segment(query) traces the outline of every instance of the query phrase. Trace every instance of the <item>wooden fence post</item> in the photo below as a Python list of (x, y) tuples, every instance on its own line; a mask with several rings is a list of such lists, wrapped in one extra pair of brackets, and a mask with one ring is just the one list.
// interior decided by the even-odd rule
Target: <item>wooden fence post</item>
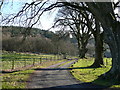
[(26, 57), (24, 60), (24, 67), (26, 67)]
[(54, 61), (56, 58), (54, 54), (54, 56)]
[(35, 63), (35, 58), (33, 58), (33, 66)]
[(40, 56), (40, 65), (42, 62), (42, 58)]
[(16, 58), (12, 59), (12, 71), (14, 68), (15, 60), (14, 59)]

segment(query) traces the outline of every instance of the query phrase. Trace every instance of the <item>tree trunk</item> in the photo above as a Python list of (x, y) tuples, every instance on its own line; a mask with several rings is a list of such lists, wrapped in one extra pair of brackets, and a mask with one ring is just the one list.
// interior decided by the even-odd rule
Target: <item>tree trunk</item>
[(84, 48), (80, 49), (80, 58), (86, 58), (85, 55), (88, 50), (86, 49), (88, 48)]
[(103, 42), (102, 35), (97, 35), (93, 38), (95, 38), (95, 58), (94, 62), (91, 67), (102, 67), (100, 66), (104, 64), (103, 61)]
[(77, 42), (78, 46), (78, 56), (80, 57), (81, 56), (80, 53), (81, 53), (80, 46), (80, 40), (78, 36), (77, 40), (78, 44)]
[(93, 32), (94, 37), (95, 41), (95, 58), (94, 63), (89, 67), (101, 67), (101, 65), (104, 65), (103, 60), (103, 33), (100, 33), (100, 26), (98, 21), (96, 19), (96, 31)]
[[(112, 30), (113, 29), (109, 29), (110, 32), (108, 33), (109, 32), (105, 32), (106, 39), (105, 37), (105, 39), (107, 44), (109, 45), (112, 57), (112, 67), (110, 71), (105, 74), (105, 77), (108, 79), (114, 78), (114, 80), (116, 80), (120, 81), (120, 29), (119, 31), (120, 27), (120, 23), (119, 22), (116, 26), (116, 29)], [(103, 28), (107, 31), (108, 28)], [(114, 34), (113, 32), (114, 30)]]
[(81, 39), (81, 43), (80, 54), (80, 58), (85, 58), (85, 54), (87, 53), (88, 49), (86, 47), (88, 42), (88, 38), (86, 41), (83, 39)]
[(80, 42), (80, 40), (78, 40), (78, 44), (79, 54), (79, 58), (85, 58), (85, 55), (88, 50), (86, 47), (88, 42), (88, 40), (84, 41), (82, 38)]

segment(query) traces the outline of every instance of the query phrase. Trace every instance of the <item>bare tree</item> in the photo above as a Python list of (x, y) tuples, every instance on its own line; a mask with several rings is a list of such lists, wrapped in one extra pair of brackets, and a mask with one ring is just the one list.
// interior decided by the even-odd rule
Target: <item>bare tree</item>
[(82, 15), (77, 11), (70, 9), (66, 7), (62, 8), (59, 10), (59, 11), (57, 16), (55, 20), (54, 27), (59, 27), (63, 29), (61, 30), (67, 31), (65, 30), (69, 30), (69, 32), (71, 32), (76, 37), (78, 44), (77, 42), (78, 46), (79, 56), (81, 58), (85, 58), (85, 55), (87, 51), (86, 45), (87, 47), (88, 39), (90, 38), (91, 34), (90, 29), (89, 31), (86, 25), (85, 26), (86, 21), (84, 17), (82, 17)]
[[(99, 22), (97, 24), (97, 21), (92, 14), (93, 13), (88, 12), (88, 11), (81, 9), (83, 10), (77, 10), (73, 8), (66, 7), (66, 10), (65, 8), (61, 10), (60, 11), (60, 15), (58, 15), (59, 19), (58, 17), (55, 23), (55, 24), (58, 23), (57, 26), (62, 25), (63, 25), (62, 29), (63, 27), (65, 30), (65, 26), (67, 30), (68, 28), (69, 27), (76, 37), (76, 38), (78, 42), (79, 57), (84, 58), (85, 56), (85, 54), (87, 50), (86, 48), (89, 37), (90, 39), (91, 33), (91, 31), (95, 39), (95, 61), (91, 67), (101, 67), (99, 66), (103, 65), (103, 36), (101, 32)], [(83, 3), (79, 4), (79, 6), (81, 6), (85, 7), (87, 6)]]

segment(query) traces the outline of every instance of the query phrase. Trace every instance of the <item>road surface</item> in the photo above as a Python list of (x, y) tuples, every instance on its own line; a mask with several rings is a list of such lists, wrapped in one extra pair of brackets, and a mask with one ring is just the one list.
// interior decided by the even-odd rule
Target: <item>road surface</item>
[(46, 88), (48, 89), (51, 88), (49, 89), (54, 88), (87, 88), (85, 89), (90, 88), (96, 88), (103, 89), (103, 87), (91, 84), (92, 83), (84, 83), (77, 80), (73, 77), (69, 71), (70, 69), (68, 68), (71, 64), (75, 62), (74, 60), (73, 62), (71, 62), (63, 66), (59, 67), (57, 67), (57, 65), (52, 66), (47, 68), (40, 69), (36, 69), (35, 73), (31, 76), (31, 79), (28, 85), (28, 89), (35, 89)]

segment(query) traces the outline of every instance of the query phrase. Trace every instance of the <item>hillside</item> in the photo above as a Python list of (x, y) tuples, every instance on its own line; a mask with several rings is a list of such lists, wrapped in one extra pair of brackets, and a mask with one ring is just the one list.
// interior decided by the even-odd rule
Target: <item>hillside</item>
[(41, 35), (47, 38), (52, 38), (52, 36), (56, 35), (51, 31), (47, 31), (35, 28), (33, 28), (28, 30), (25, 30), (27, 29), (23, 27), (11, 26), (3, 26), (2, 29), (2, 33), (5, 34), (9, 33), (11, 36), (12, 37), (22, 35), (24, 35), (26, 32), (27, 31), (28, 35), (34, 36), (39, 35)]
[[(3, 26), (2, 33), (3, 33), (2, 36), (2, 42), (3, 46), (2, 48), (3, 50), (12, 51), (16, 51), (20, 52), (18, 51), (27, 52), (38, 52), (43, 53), (58, 54), (63, 53), (76, 54), (76, 47), (72, 42), (71, 44), (71, 40), (69, 36), (60, 36), (59, 32), (55, 33), (51, 31), (43, 30), (35, 28), (29, 29), (31, 30), (26, 30), (26, 28), (14, 26), (15, 27), (11, 26)], [(25, 41), (23, 41), (23, 37), (26, 33), (27, 31), (27, 35)]]

